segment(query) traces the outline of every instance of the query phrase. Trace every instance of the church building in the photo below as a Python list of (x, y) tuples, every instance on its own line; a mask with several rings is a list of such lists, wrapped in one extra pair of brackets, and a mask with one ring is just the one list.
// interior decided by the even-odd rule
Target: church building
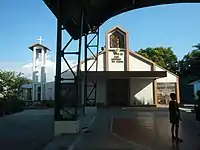
[[(168, 104), (170, 98), (169, 96), (171, 92), (175, 92), (177, 95), (177, 99), (180, 103), (179, 81), (179, 77), (167, 70), (157, 65), (157, 64), (150, 60), (129, 49), (129, 39), (128, 32), (117, 26), (113, 28), (106, 33), (106, 38), (105, 49), (102, 50), (97, 54), (98, 58), (97, 64), (98, 68), (96, 72), (96, 64), (92, 65), (88, 74), (88, 80), (92, 82), (93, 79), (97, 79), (96, 96), (96, 104), (103, 106), (131, 106), (142, 105), (157, 106), (160, 104)], [(54, 99), (54, 82), (47, 82), (45, 88), (45, 99), (52, 100)], [(62, 78), (66, 78), (72, 75), (71, 70), (66, 70), (61, 74)], [(95, 57), (91, 57), (87, 59), (88, 69), (94, 61)], [(81, 69), (81, 74), (84, 75), (84, 65), (85, 61), (82, 61), (80, 65)], [(82, 100), (83, 101), (84, 86), (81, 86)], [(94, 96), (94, 93), (89, 96)], [(84, 85), (83, 81), (81, 85)], [(90, 90), (88, 88), (88, 93)]]
[[(128, 32), (117, 26), (110, 30), (106, 34), (106, 44), (105, 49), (99, 52), (98, 57), (98, 69), (96, 73), (96, 64), (92, 65), (92, 67), (88, 73), (88, 79), (92, 82), (93, 79), (97, 79), (96, 96), (96, 101), (98, 105), (124, 106), (147, 105), (152, 105), (156, 106), (159, 104), (168, 104), (170, 98), (169, 96), (171, 92), (175, 92), (177, 95), (177, 99), (180, 103), (179, 82), (179, 77), (167, 70), (159, 66), (155, 63), (148, 59), (129, 49), (129, 41)], [(87, 60), (88, 68), (94, 61), (95, 57), (92, 57)], [(62, 77), (64, 78), (70, 75), (70, 70), (66, 70), (66, 71), (62, 73)], [(84, 65), (85, 61), (81, 61), (81, 71), (84, 71)], [(82, 93), (84, 93), (84, 86), (82, 86)], [(94, 96), (94, 94), (91, 94), (90, 97)], [(88, 93), (90, 90), (88, 88)], [(84, 96), (81, 97), (84, 99)]]

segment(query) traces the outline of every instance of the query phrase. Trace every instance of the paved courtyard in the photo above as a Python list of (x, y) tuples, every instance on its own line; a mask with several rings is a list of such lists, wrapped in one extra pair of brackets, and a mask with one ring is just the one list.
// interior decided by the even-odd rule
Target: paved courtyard
[[(86, 150), (99, 149), (104, 150), (108, 149), (129, 150), (171, 150), (173, 146), (170, 136), (170, 129), (168, 119), (168, 114), (167, 109), (161, 108), (157, 109), (153, 108), (133, 108), (129, 110), (123, 110), (119, 108), (114, 108), (110, 109), (99, 109), (97, 113), (96, 118), (89, 128), (87, 132), (76, 135), (67, 135), (59, 137), (56, 142), (45, 149), (60, 150)], [(26, 110), (26, 111), (9, 116), (0, 118), (0, 149), (5, 150), (41, 150), (53, 137), (53, 110)], [(180, 137), (185, 141), (179, 144), (179, 150), (199, 150), (200, 146), (199, 142), (200, 138), (197, 134), (200, 129), (200, 125), (195, 120), (195, 115), (191, 113), (182, 112), (182, 116), (183, 120), (180, 126)], [(61, 143), (68, 146), (55, 146), (57, 143)], [(85, 127), (87, 122), (91, 122), (89, 120), (85, 120)], [(55, 148), (51, 148), (53, 144)]]
[(182, 116), (183, 120), (180, 126), (180, 137), (185, 141), (177, 145), (172, 143), (170, 136), (170, 128), (168, 120), (168, 114), (167, 109), (143, 108), (134, 108), (131, 110), (122, 110), (119, 108), (117, 109), (105, 109), (99, 110), (95, 121), (90, 128), (89, 132), (83, 134), (77, 139), (75, 143), (71, 149), (76, 150), (101, 149), (102, 150), (111, 149), (126, 150), (124, 149), (141, 150), (169, 150), (173, 149), (188, 150), (199, 150), (200, 146), (200, 139), (197, 135), (197, 130), (200, 129), (199, 124), (195, 120), (195, 115), (192, 113), (188, 113), (182, 112)]
[(39, 150), (43, 148), (53, 137), (53, 110), (51, 109), (48, 109), (44, 110), (26, 110), (23, 112), (18, 113), (0, 118), (0, 149), (3, 150)]

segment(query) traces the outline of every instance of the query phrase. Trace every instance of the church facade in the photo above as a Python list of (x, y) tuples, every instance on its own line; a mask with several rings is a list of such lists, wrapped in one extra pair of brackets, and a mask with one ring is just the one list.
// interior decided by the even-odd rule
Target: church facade
[[(179, 81), (179, 77), (176, 75), (164, 69), (153, 62), (145, 58), (137, 53), (130, 50), (129, 47), (128, 33), (120, 27), (115, 27), (106, 33), (106, 44), (105, 49), (99, 52), (98, 57), (98, 68), (96, 73), (96, 61), (88, 73), (88, 79), (91, 83), (93, 79), (97, 79), (96, 96), (96, 101), (98, 105), (121, 106), (149, 105), (168, 104), (170, 98), (169, 96), (171, 92), (175, 92), (177, 95), (177, 99), (180, 103)], [(94, 61), (94, 57), (87, 59), (88, 69)], [(70, 76), (70, 69), (62, 73), (62, 78)], [(84, 86), (82, 86), (82, 102), (84, 98)], [(81, 71), (84, 71), (84, 60), (81, 64)], [(94, 91), (93, 93), (90, 93), (90, 98), (95, 97)], [(92, 90), (88, 87), (88, 93)], [(82, 85), (84, 84), (82, 81)]]
[[(150, 60), (147, 59), (135, 52), (129, 49), (129, 41), (128, 32), (117, 26), (110, 30), (106, 34), (106, 43), (105, 49), (101, 50), (96, 56), (98, 56), (98, 61), (94, 63), (95, 57), (91, 57), (87, 59), (88, 70), (90, 66), (91, 67), (88, 73), (88, 79), (90, 83), (95, 79), (97, 80), (96, 95), (96, 101), (97, 105), (110, 106), (123, 106), (150, 105), (157, 106), (160, 104), (168, 104), (170, 98), (169, 96), (171, 92), (175, 92), (177, 95), (177, 99), (180, 103), (179, 81), (179, 77), (167, 70), (166, 70)], [(54, 82), (48, 82), (45, 86), (45, 100), (54, 100)], [(73, 75), (69, 70), (65, 70), (61, 75), (62, 78), (67, 78)], [(84, 77), (85, 60), (80, 63), (81, 73)], [(82, 81), (81, 92), (82, 104), (84, 100), (84, 81)], [(90, 93), (92, 87), (88, 87), (88, 92), (91, 99), (95, 98), (95, 92)], [(96, 73), (96, 64), (98, 68)], [(70, 84), (65, 82), (66, 86)]]

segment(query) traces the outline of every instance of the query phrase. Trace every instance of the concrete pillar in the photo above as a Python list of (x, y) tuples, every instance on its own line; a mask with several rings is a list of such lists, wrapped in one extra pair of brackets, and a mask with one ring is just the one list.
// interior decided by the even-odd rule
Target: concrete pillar
[(46, 51), (43, 47), (42, 49), (42, 58), (41, 73), (41, 100), (44, 100), (45, 98), (45, 91), (46, 77), (45, 67), (46, 63)]
[(36, 93), (35, 95), (36, 91), (36, 88), (35, 83), (37, 79), (37, 77), (35, 76), (37, 76), (36, 72), (37, 62), (36, 64), (37, 56), (37, 51), (35, 47), (33, 49), (33, 70), (32, 74), (33, 72), (32, 77), (33, 86), (32, 95), (32, 99), (33, 101), (36, 100)]

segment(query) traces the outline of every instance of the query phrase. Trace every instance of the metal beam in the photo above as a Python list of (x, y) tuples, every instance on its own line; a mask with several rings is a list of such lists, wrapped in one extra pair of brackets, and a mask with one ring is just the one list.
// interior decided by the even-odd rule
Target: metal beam
[[(88, 88), (87, 84), (88, 80), (87, 77), (87, 73), (85, 74), (84, 83), (84, 102), (83, 113), (85, 116), (85, 107), (87, 99), (87, 86)], [(87, 60), (88, 62), (87, 57), (87, 46), (88, 48), (87, 41), (87, 35), (84, 36), (85, 38), (84, 50), (84, 54), (85, 58), (84, 56), (85, 62), (85, 71), (87, 71)]]
[[(54, 119), (55, 121), (59, 121), (61, 119), (60, 112), (61, 107), (60, 94), (60, 86), (61, 70), (61, 54), (62, 56), (61, 52), (62, 48), (61, 50), (62, 40), (62, 29), (60, 17), (58, 17), (57, 20), (57, 38), (56, 55), (56, 68), (55, 85), (55, 93), (54, 97), (55, 103), (55, 110)], [(57, 1), (57, 6), (58, 10), (61, 10), (59, 9), (60, 7), (60, 1)], [(61, 11), (58, 11), (59, 15), (57, 16), (60, 16), (60, 12)]]
[[(83, 6), (81, 9), (80, 21), (81, 23), (80, 28), (80, 32), (78, 42), (78, 47), (75, 52), (69, 49), (69, 45), (74, 41), (71, 37), (62, 49), (62, 34), (63, 30), (60, 18), (60, 11), (57, 20), (57, 44), (56, 61), (56, 65), (55, 88), (55, 121), (66, 120), (72, 120), (77, 119), (78, 113), (78, 109), (80, 105), (81, 101), (81, 86), (80, 67), (81, 53), (82, 43), (83, 29), (84, 21), (87, 21), (87, 19), (84, 8)], [(96, 91), (97, 79), (93, 80), (88, 83), (88, 72), (92, 67), (96, 67), (95, 70), (98, 71), (98, 60), (99, 38), (99, 29), (95, 27), (91, 27), (88, 25), (91, 29), (91, 33), (85, 34), (85, 42), (84, 46), (85, 50), (85, 76), (84, 81), (85, 79), (84, 92), (84, 103), (83, 112), (85, 115), (85, 111), (84, 107), (89, 105), (96, 106)], [(72, 74), (73, 77), (61, 77), (61, 66), (62, 58), (69, 69), (68, 71)], [(75, 71), (68, 61), (66, 57), (68, 55), (74, 55), (78, 56), (77, 60), (77, 64), (76, 73)], [(88, 59), (88, 52), (93, 55), (94, 59), (89, 67), (87, 63)], [(60, 1), (56, 1), (58, 2), (58, 11), (60, 6)], [(65, 84), (62, 83), (65, 81)], [(90, 91), (87, 89), (90, 88)], [(64, 87), (66, 83), (67, 85)], [(63, 93), (65, 94), (63, 97)], [(91, 98), (91, 94), (93, 97)], [(68, 101), (72, 99), (72, 101)], [(97, 55), (93, 54), (96, 53)]]
[[(96, 106), (96, 94), (97, 88), (96, 90), (97, 84), (97, 79), (96, 79), (89, 81), (88, 76), (88, 72), (92, 69), (90, 68), (94, 67), (96, 68), (92, 71), (98, 71), (98, 62), (99, 44), (99, 29), (95, 29), (97, 30), (95, 31), (90, 32), (88, 35), (85, 35), (85, 71), (84, 88), (84, 105), (87, 106)], [(93, 61), (89, 67), (87, 62), (88, 60), (88, 51), (93, 57), (94, 58), (89, 61)], [(87, 39), (91, 38), (90, 39), (90, 40)], [(94, 54), (95, 52), (96, 54), (96, 55)], [(96, 65), (93, 64), (97, 63), (96, 64)]]
[[(83, 28), (84, 14), (84, 10), (82, 7), (80, 22), (81, 20), (80, 34), (78, 42), (79, 42), (78, 47), (75, 52), (69, 51), (69, 46), (73, 41), (72, 37), (68, 42), (67, 41), (64, 47), (62, 49), (62, 40), (63, 42), (62, 36), (62, 32), (63, 32), (61, 23), (60, 18), (57, 18), (57, 40), (56, 59), (56, 66), (55, 87), (55, 98), (54, 96), (55, 102), (55, 115), (54, 119), (55, 121), (68, 120), (76, 120), (78, 115), (78, 111), (79, 105), (81, 101), (81, 84), (80, 79), (81, 81), (80, 74), (80, 64), (81, 54), (82, 42)], [(69, 71), (72, 75), (72, 77), (62, 77), (61, 79), (61, 66), (62, 58), (65, 63), (69, 69)], [(77, 56), (77, 68), (76, 72), (74, 71), (67, 58), (65, 57), (69, 55), (73, 55)], [(58, 3), (58, 11), (60, 6), (59, 2), (61, 1), (57, 1)], [(65, 81), (65, 83), (62, 82)]]
[(75, 114), (77, 117), (77, 110), (78, 110), (77, 108), (79, 104), (81, 101), (81, 88), (80, 73), (80, 62), (82, 43), (83, 30), (84, 20), (84, 9), (82, 6), (81, 11), (81, 15), (80, 22), (81, 20), (80, 35), (78, 49), (78, 58), (77, 71), (77, 75), (76, 82), (77, 88), (78, 100), (76, 104), (77, 104), (77, 107), (75, 109)]

